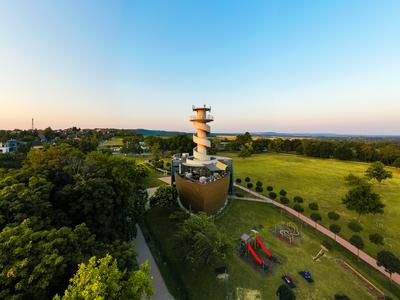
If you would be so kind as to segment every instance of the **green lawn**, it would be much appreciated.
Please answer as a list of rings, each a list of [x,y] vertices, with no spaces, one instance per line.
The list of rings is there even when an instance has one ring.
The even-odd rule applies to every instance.
[[[152,157],[146,156],[121,156],[124,158],[128,160],[134,161],[138,164],[143,164],[146,168],[148,175],[144,180],[144,187],[147,188],[155,187],[163,185],[167,184],[157,178],[166,176],[166,175],[156,170],[155,170],[145,163],[146,160],[152,159]]]
[[[105,141],[102,143],[101,142],[101,146],[123,146],[123,138],[121,137],[113,137],[109,140]]]
[[[353,234],[347,226],[349,220],[356,218],[356,214],[347,210],[341,202],[342,198],[348,190],[343,178],[351,172],[362,177],[369,164],[357,162],[350,162],[327,159],[320,159],[288,154],[257,154],[245,159],[238,158],[236,154],[223,154],[234,158],[234,166],[235,178],[239,177],[243,180],[248,175],[254,184],[258,180],[264,183],[264,191],[266,186],[271,185],[278,194],[281,189],[286,190],[291,201],[289,205],[293,205],[293,196],[302,196],[306,201],[302,204],[306,209],[304,213],[309,216],[311,211],[308,207],[309,202],[317,202],[320,207],[319,211],[322,216],[322,225],[328,226],[334,222],[327,218],[327,213],[332,210],[337,212],[342,216],[337,222],[342,228],[340,235],[347,239]],[[386,205],[384,214],[374,216],[370,215],[361,217],[361,222],[365,229],[360,234],[364,240],[366,252],[375,257],[377,252],[384,248],[392,251],[400,256],[399,222],[400,218],[400,170],[395,168],[389,168],[393,173],[393,178],[386,181],[381,184],[374,183],[374,189],[382,196],[382,200]],[[370,233],[378,232],[384,236],[386,241],[384,246],[378,246],[370,242],[368,237]]]
[[[334,293],[343,293],[354,299],[375,299],[367,291],[365,287],[356,280],[351,273],[344,271],[334,262],[334,258],[340,258],[345,260],[355,267],[365,276],[394,299],[400,295],[400,289],[381,274],[365,264],[357,261],[352,254],[337,246],[318,262],[313,262],[312,257],[318,252],[320,241],[324,238],[312,228],[303,228],[301,247],[292,247],[270,233],[269,229],[276,224],[289,221],[289,217],[281,213],[279,209],[266,204],[238,200],[234,200],[223,215],[215,221],[217,226],[226,233],[232,242],[236,242],[244,232],[249,232],[250,228],[261,224],[265,227],[260,234],[266,245],[273,254],[277,255],[283,259],[283,264],[275,267],[271,273],[265,276],[260,275],[255,269],[254,265],[245,261],[233,253],[227,264],[230,274],[230,278],[226,285],[216,280],[212,266],[207,266],[200,270],[193,270],[190,266],[185,264],[182,258],[178,253],[171,237],[176,230],[176,226],[168,217],[168,212],[158,208],[151,210],[147,215],[147,222],[151,228],[155,238],[160,242],[164,258],[162,260],[155,250],[155,252],[164,277],[172,293],[180,300],[178,287],[173,279],[177,276],[182,280],[188,291],[191,299],[224,299],[225,295],[234,293],[237,287],[256,289],[260,290],[262,294],[262,299],[276,299],[275,293],[278,286],[283,282],[280,276],[287,274],[292,276],[297,286],[295,292],[299,299],[333,299]],[[296,273],[305,269],[312,273],[315,280],[315,284],[309,284]]]

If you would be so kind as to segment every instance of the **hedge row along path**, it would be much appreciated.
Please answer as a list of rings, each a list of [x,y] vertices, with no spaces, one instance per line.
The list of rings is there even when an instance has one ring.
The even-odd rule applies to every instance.
[[[293,209],[260,194],[247,188],[242,186],[235,183],[235,186],[252,195],[259,198],[263,202],[268,203],[285,210],[292,215],[296,217],[305,223],[313,227],[323,234],[329,237],[354,254],[360,259],[367,263],[382,273],[386,276],[390,278],[390,274],[385,271],[384,267],[378,266],[375,259],[353,245],[349,242],[318,223],[298,212]],[[395,282],[400,285],[400,274],[392,273],[391,279]],[[251,200],[252,198],[251,197],[243,200],[247,200],[259,202],[261,201],[256,199]]]

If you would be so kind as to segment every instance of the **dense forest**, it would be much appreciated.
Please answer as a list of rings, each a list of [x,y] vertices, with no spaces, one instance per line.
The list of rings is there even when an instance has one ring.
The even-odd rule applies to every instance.
[[[139,267],[135,259],[135,247],[131,241],[136,232],[136,224],[143,213],[146,195],[141,183],[146,174],[141,167],[130,161],[97,151],[86,153],[76,145],[58,144],[38,150],[34,149],[29,151],[19,167],[0,170],[0,299],[51,299],[55,296],[59,299],[78,299],[92,286],[103,287],[92,290],[95,297],[97,292],[106,299],[141,299],[144,294],[151,295],[150,277],[146,266]],[[80,279],[88,280],[82,287]],[[104,276],[96,276],[100,272],[104,272]]]

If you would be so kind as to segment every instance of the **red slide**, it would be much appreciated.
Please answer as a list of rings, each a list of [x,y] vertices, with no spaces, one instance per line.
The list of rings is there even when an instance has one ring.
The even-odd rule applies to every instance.
[[[247,245],[247,247],[249,251],[255,259],[260,266],[262,263],[262,261],[255,252],[251,246],[249,242]]]
[[[271,259],[272,255],[262,242],[260,238],[257,235],[256,240],[258,244],[259,244],[266,254],[269,259],[270,257]]]

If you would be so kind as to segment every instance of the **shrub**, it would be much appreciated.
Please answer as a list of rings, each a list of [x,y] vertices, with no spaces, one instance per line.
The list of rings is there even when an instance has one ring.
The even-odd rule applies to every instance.
[[[318,210],[319,208],[318,203],[314,202],[313,202],[309,204],[309,208],[312,210]]]
[[[352,299],[347,296],[342,294],[335,294],[334,299],[337,300],[350,300]]]
[[[293,208],[294,210],[301,213],[302,212],[304,212],[304,210],[303,206],[297,203],[293,206]]]
[[[154,160],[153,165],[156,169],[157,168],[163,169],[164,167],[164,161],[162,160]]]
[[[177,200],[178,198],[178,193],[175,187],[167,185],[164,185],[159,187],[155,193],[150,197],[150,206],[152,207],[161,206],[159,207],[171,208],[176,207],[178,204]]]
[[[235,180],[237,184],[240,184],[242,182],[241,178],[236,178],[236,180]]]
[[[261,181],[257,181],[256,184],[256,186],[261,187],[263,186],[263,183]]]
[[[274,200],[275,199],[277,198],[277,194],[274,192],[270,192],[269,195],[270,198]]]
[[[331,231],[336,234],[338,234],[341,230],[341,226],[340,226],[336,224],[331,224],[329,227],[330,231]]]
[[[272,190],[273,192],[273,187],[272,186],[268,186],[267,189],[267,190],[271,192]]]
[[[263,192],[263,188],[260,186],[256,186],[255,190],[260,193]]]
[[[281,189],[279,193],[281,196],[286,196],[287,194],[287,192],[283,189]]]
[[[250,177],[246,177],[245,180],[246,182],[250,182],[251,181]]]
[[[354,232],[359,232],[363,230],[363,227],[357,220],[353,220],[348,223],[348,228],[352,230]]]
[[[373,233],[375,234],[370,234],[369,236],[369,240],[373,243],[381,245],[384,245],[384,237],[378,233]]]
[[[302,197],[298,196],[295,196],[293,200],[294,202],[299,203],[303,203],[303,201],[304,201]]]
[[[312,213],[310,216],[310,218],[316,222],[321,221],[322,219],[321,215],[318,213]]]
[[[244,196],[242,193],[238,192],[235,193],[236,197],[243,198]]]
[[[363,249],[364,247],[364,243],[362,239],[359,235],[353,235],[349,240],[350,243],[356,247],[360,249]]]
[[[336,220],[335,221],[339,219],[340,217],[341,216],[337,213],[333,211],[330,211],[328,214],[328,218],[332,220]]]
[[[169,162],[167,162],[166,165],[167,168],[170,168],[171,167],[171,163]]]
[[[289,199],[287,197],[281,196],[280,198],[280,202],[283,204],[287,205],[289,203]]]
[[[286,284],[281,284],[283,285],[279,286],[278,290],[276,292],[277,297],[278,295],[279,300],[295,300],[296,298],[295,294],[294,293]]]
[[[247,184],[247,188],[252,189],[253,187],[253,183],[249,182]]]

